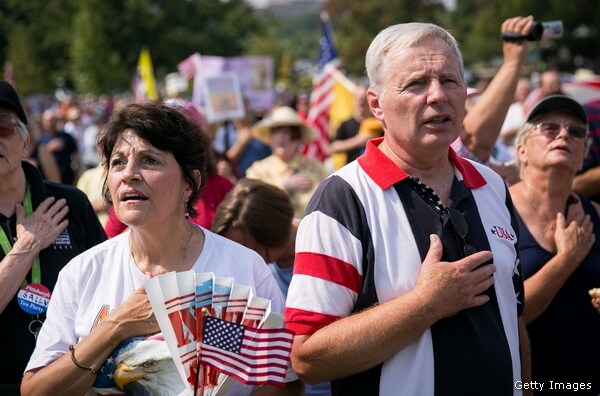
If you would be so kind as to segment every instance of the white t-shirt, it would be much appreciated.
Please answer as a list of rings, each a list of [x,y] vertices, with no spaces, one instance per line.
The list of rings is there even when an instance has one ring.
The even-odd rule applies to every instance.
[[[503,136],[508,132],[519,128],[525,123],[526,119],[524,108],[522,103],[518,102],[513,102],[509,108],[506,115],[505,120],[501,128],[500,139],[498,139],[498,143],[502,145],[510,154],[514,159],[515,151],[514,153],[515,147],[514,145],[515,141],[515,135],[508,143],[504,141]]]
[[[135,290],[146,281],[144,275],[137,267],[131,255],[128,242],[129,232],[125,232],[94,247],[72,259],[60,273],[47,313],[47,318],[40,332],[35,349],[25,371],[46,366],[66,353],[69,345],[76,344],[88,335],[95,325],[111,311],[118,307]],[[218,276],[234,278],[236,284],[251,286],[254,294],[271,300],[273,312],[283,313],[285,300],[267,265],[257,253],[243,246],[200,227],[206,237],[203,249],[192,269],[197,272],[213,272]],[[243,395],[252,393],[252,387],[236,382],[228,394],[235,395]]]

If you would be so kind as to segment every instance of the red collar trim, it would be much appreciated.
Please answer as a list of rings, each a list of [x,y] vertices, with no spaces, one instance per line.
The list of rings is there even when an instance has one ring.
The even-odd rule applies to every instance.
[[[368,140],[366,144],[365,153],[361,156],[358,159],[359,164],[371,179],[383,190],[410,176],[402,170],[390,159],[378,149],[378,145],[385,139],[382,137]]]
[[[385,139],[382,137],[367,141],[365,152],[357,161],[361,167],[374,182],[383,190],[387,189],[396,183],[403,180],[409,176],[378,149],[378,145]],[[469,188],[479,188],[485,185],[487,182],[471,162],[457,155],[453,149],[449,146],[449,157],[454,165],[462,175],[465,185]]]
[[[485,179],[472,163],[466,159],[458,156],[451,146],[449,149],[449,157],[452,162],[459,172],[463,177],[463,181],[466,187],[470,189],[474,189],[482,187],[488,183]]]

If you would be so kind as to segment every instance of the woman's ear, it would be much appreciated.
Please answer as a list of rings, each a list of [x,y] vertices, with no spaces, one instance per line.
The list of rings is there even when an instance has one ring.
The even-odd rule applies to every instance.
[[[201,185],[202,180],[202,176],[200,171],[196,169],[195,168],[192,172],[192,174],[196,182],[196,185],[199,186]]]
[[[185,189],[184,196],[184,205],[185,203],[186,205],[194,191],[192,191],[193,187],[192,184],[188,182]],[[192,176],[196,182],[196,186],[198,186],[198,190],[202,179],[201,174],[199,170],[193,170],[192,172]]]
[[[523,165],[527,163],[527,158],[528,158],[527,154],[527,150],[524,143],[521,143],[515,147],[515,156],[519,159],[519,163]]]

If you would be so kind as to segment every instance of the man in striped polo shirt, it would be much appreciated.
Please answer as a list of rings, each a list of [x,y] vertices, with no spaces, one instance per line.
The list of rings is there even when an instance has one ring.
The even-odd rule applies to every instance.
[[[506,186],[498,175],[486,167],[457,156],[450,147],[462,128],[466,95],[462,58],[456,42],[448,32],[433,24],[409,23],[388,27],[375,38],[366,54],[366,66],[371,85],[367,92],[371,112],[384,126],[384,137],[368,141],[365,154],[325,180],[314,195],[298,231],[295,270],[287,298],[286,325],[296,333],[292,355],[293,369],[309,384],[331,379],[334,395],[500,395],[521,394],[528,353],[523,348],[526,338],[521,321],[523,284],[516,242],[516,220]],[[520,24],[513,26],[518,33],[529,27]]]

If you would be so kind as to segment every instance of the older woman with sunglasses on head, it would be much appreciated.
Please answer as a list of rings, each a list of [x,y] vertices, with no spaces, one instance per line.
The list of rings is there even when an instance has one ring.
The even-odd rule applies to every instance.
[[[600,206],[572,192],[573,177],[581,167],[588,148],[587,115],[583,107],[573,99],[563,95],[554,95],[544,99],[533,108],[517,135],[516,152],[521,174],[521,181],[510,187],[510,193],[518,213],[520,254],[525,280],[525,308],[523,316],[527,325],[531,343],[533,373],[532,378],[541,382],[553,380],[574,383],[591,383],[594,395],[598,394],[600,385],[600,372],[596,362],[600,353],[600,315],[593,305],[587,290],[600,286]]]
[[[129,230],[76,257],[61,272],[57,285],[57,298],[50,304],[48,318],[42,329],[34,352],[26,370],[21,390],[25,394],[66,395],[83,394],[91,390],[100,368],[118,345],[131,337],[149,335],[160,331],[143,286],[146,278],[173,271],[214,272],[216,276],[234,277],[235,283],[250,286],[255,295],[269,299],[275,312],[283,312],[284,299],[272,275],[258,254],[190,222],[186,215],[195,216],[195,203],[206,180],[206,156],[210,146],[197,125],[177,109],[167,105],[146,103],[128,105],[113,117],[101,132],[98,140],[107,173],[105,191],[107,198],[114,206],[118,219],[128,226]],[[254,387],[237,382],[229,392],[233,395],[248,395],[255,391]],[[145,380],[143,373],[129,376],[126,369],[119,377],[122,388],[131,381]],[[142,356],[137,357],[151,367],[157,359]]]
[[[37,335],[42,324],[46,319],[47,302],[53,299],[58,273],[72,258],[106,239],[105,235],[89,201],[83,193],[73,187],[44,181],[39,171],[27,161],[30,138],[27,128],[27,116],[13,87],[5,81],[0,81],[0,247],[0,382],[0,394],[8,396],[18,395],[23,372],[36,343]]]

